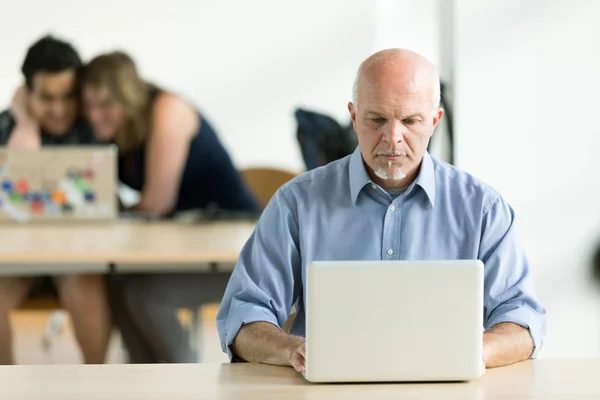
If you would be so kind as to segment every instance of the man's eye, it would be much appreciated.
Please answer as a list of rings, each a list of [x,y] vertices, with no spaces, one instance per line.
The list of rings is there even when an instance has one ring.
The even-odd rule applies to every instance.
[[[380,124],[385,122],[385,118],[381,117],[375,117],[377,118],[372,118],[370,119],[372,122]]]
[[[404,121],[406,125],[414,125],[417,121],[414,119],[409,118]]]

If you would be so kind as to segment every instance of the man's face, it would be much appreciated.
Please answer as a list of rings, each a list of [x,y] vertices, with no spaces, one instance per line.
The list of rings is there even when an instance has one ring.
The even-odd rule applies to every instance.
[[[394,84],[388,79],[383,79],[378,82],[369,82],[363,79],[359,87],[360,96],[356,106],[352,102],[348,105],[354,128],[358,135],[359,147],[368,171],[373,180],[385,188],[401,187],[415,178],[421,161],[433,132],[443,114],[443,109],[434,109],[433,90],[428,87],[423,88],[417,87],[408,82],[401,82]]]
[[[32,85],[29,98],[29,105],[30,111],[33,117],[44,131],[49,134],[58,136],[66,134],[76,120],[78,111],[76,87],[76,74],[74,69],[64,71],[55,73],[39,72],[33,76]]]

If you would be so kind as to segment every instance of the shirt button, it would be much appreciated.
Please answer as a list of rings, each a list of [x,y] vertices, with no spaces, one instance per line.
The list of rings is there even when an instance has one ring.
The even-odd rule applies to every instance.
[[[387,254],[389,255],[393,255],[393,253],[394,253],[392,249],[388,249]]]
[[[394,204],[392,204],[389,208],[390,211],[393,212],[397,209],[396,208]]]
[[[376,189],[377,188],[376,184],[371,184],[372,189]]]

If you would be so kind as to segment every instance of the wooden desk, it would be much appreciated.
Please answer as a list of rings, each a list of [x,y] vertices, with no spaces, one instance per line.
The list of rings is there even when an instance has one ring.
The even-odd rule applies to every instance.
[[[163,269],[187,264],[192,267],[205,263],[235,263],[242,248],[254,229],[254,222],[205,222],[197,224],[166,222],[119,221],[105,224],[23,225],[0,225],[0,274],[29,273],[49,273],[72,272],[75,267],[79,271],[100,268],[107,272],[108,264],[113,263],[126,269],[133,270],[159,264]],[[94,266],[86,269],[85,265]]]
[[[88,366],[84,365],[38,366],[16,366],[0,367],[0,398],[25,400],[110,399],[128,400],[189,399],[336,399],[458,399],[464,400],[475,399],[600,399],[600,359],[585,360],[539,360],[491,370],[480,380],[467,383],[371,384],[309,384],[290,368],[243,364],[127,365]]]

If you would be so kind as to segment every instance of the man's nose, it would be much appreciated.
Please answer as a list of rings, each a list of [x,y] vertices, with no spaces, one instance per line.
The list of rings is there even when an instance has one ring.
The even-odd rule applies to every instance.
[[[394,121],[384,135],[384,140],[390,143],[399,143],[404,141],[404,137],[405,129],[404,125],[399,121]]]
[[[60,118],[63,117],[66,112],[67,107],[64,101],[56,100],[54,101],[53,101],[51,110],[54,117]]]

